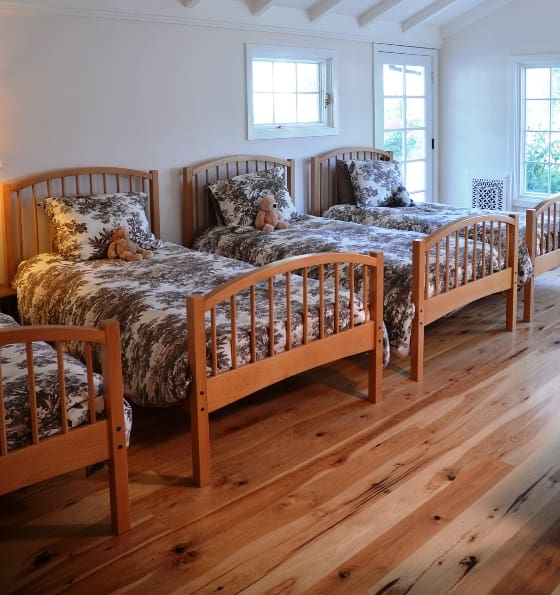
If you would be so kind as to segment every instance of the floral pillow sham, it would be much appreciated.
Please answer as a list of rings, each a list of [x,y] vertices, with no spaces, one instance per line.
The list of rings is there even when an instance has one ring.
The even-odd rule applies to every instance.
[[[379,206],[392,196],[392,189],[403,185],[399,164],[397,161],[368,160],[348,160],[344,162],[348,171],[354,194],[355,202],[357,205],[365,208],[370,207]]]
[[[242,174],[226,180],[221,180],[210,185],[208,189],[218,206],[222,222],[226,225],[245,226],[253,226],[258,209],[261,197],[267,194],[273,194],[276,199],[277,207],[285,221],[289,221],[297,214],[296,209],[285,183],[283,167],[279,166],[253,173]]]
[[[161,242],[152,234],[146,214],[148,195],[143,192],[122,192],[118,193],[62,197],[49,197],[40,202],[55,230],[55,240],[59,253],[67,259],[78,260],[105,259],[112,229],[120,225],[128,226],[130,233],[130,239],[141,247],[147,249],[159,248]]]
[[[8,449],[12,450],[31,443],[28,374],[26,348],[25,344],[8,344],[0,347],[1,378],[2,382]],[[59,433],[61,425],[57,356],[54,348],[45,342],[34,342],[33,347],[33,356],[40,439]],[[87,369],[79,360],[65,353],[64,361],[68,424],[72,428],[87,422],[89,418]],[[103,388],[101,375],[93,373],[93,386],[96,397],[96,414],[102,414],[104,407],[102,394]],[[13,318],[0,312],[0,329],[20,326]],[[125,400],[126,437],[128,442],[132,412],[129,404]]]

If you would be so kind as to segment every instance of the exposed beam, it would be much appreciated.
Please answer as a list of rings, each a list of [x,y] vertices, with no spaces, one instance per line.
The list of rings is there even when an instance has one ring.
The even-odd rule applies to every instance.
[[[250,11],[253,16],[258,16],[265,12],[269,8],[273,5],[274,0],[245,0],[246,4]]]
[[[437,0],[437,1],[428,6],[405,20],[401,24],[401,30],[405,32],[413,27],[425,22],[454,3],[457,0]]]
[[[359,26],[363,27],[367,25],[387,11],[401,2],[403,0],[382,0],[382,1],[360,14],[357,18]]]
[[[333,8],[340,4],[342,0],[319,0],[307,9],[307,14],[310,21],[314,22],[318,20],[333,10]]]
[[[182,3],[185,7],[190,8],[194,7],[199,1],[200,0],[181,0]]]

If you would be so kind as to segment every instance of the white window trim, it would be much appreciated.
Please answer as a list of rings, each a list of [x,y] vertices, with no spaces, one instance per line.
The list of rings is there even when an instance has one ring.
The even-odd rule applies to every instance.
[[[247,121],[248,140],[320,136],[335,135],[339,133],[338,126],[338,116],[336,70],[336,52],[331,50],[282,46],[271,46],[252,44],[246,44]],[[320,92],[326,97],[328,93],[329,103],[327,110],[325,123],[309,125],[271,126],[255,126],[253,119],[252,61],[255,57],[262,58],[285,58],[289,60],[321,60],[326,62],[326,69],[324,87]]]
[[[522,152],[522,141],[521,134],[524,129],[524,112],[525,98],[523,84],[523,72],[526,67],[544,67],[549,68],[555,66],[560,67],[560,54],[553,54],[512,56],[512,69],[514,73],[514,91],[513,95],[515,99],[513,112],[514,116],[513,137],[512,141],[513,150],[512,161],[513,165],[512,169],[513,173],[512,177],[513,207],[532,207],[549,196],[548,194],[526,193],[521,192],[522,185],[524,156]]]

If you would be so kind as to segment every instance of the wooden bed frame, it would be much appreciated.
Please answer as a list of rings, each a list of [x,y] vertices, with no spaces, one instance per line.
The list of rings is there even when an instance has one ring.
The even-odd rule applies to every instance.
[[[183,172],[183,244],[191,247],[195,238],[205,229],[218,223],[214,207],[207,191],[207,186],[219,180],[227,179],[241,174],[257,172],[279,166],[284,167],[285,182],[289,192],[293,198],[295,190],[295,177],[294,160],[261,155],[236,155],[205,162],[193,167],[184,167]]]
[[[383,313],[383,255],[379,253],[368,255],[346,254],[329,254],[309,255],[276,263],[268,267],[257,268],[222,286],[205,296],[191,296],[186,299],[187,317],[190,330],[187,340],[193,383],[190,402],[193,449],[193,475],[197,485],[206,485],[210,480],[209,413],[273,383],[305,370],[351,355],[369,351],[368,399],[373,402],[381,400],[383,338],[382,327]],[[272,349],[264,359],[259,359],[252,353],[250,363],[239,366],[234,356],[232,369],[217,373],[215,361],[211,372],[207,371],[205,313],[210,311],[211,329],[211,349],[216,343],[214,313],[216,304],[227,298],[231,307],[232,353],[236,355],[236,320],[241,320],[243,314],[236,306],[235,295],[243,291],[251,293],[252,311],[246,314],[251,321],[254,338],[254,293],[256,283],[269,283],[268,300],[271,321],[274,313],[272,279],[282,275],[286,280],[286,288],[290,285],[290,271],[301,274],[312,267],[328,267],[363,267],[370,282],[364,284],[362,303],[367,304],[368,317],[365,323],[338,330],[331,334],[325,333],[322,324],[318,339],[306,339],[302,345],[291,344],[290,332],[285,352],[276,353]],[[79,168],[38,175],[3,187],[3,200],[5,216],[7,268],[10,283],[18,263],[40,252],[55,249],[43,209],[37,206],[40,200],[54,193],[77,194],[76,187],[83,194],[116,190],[125,191],[142,189],[150,194],[150,220],[154,234],[159,237],[159,212],[156,171],[147,172],[118,168]],[[291,160],[243,157],[235,169],[229,169],[225,161],[217,160],[212,163],[212,172],[228,171],[229,175],[281,165],[286,166],[286,182],[293,191],[293,170]],[[187,213],[184,220],[188,238],[209,221],[213,213],[206,203],[200,210],[201,214],[190,222]],[[202,182],[198,169],[192,168],[190,172],[192,182],[189,187],[198,197],[202,196],[204,185],[213,179],[209,171]],[[323,321],[328,304],[322,298],[318,315]],[[291,300],[284,296],[284,305],[290,317]],[[304,293],[317,281],[304,282]],[[304,294],[302,303],[308,304]]]
[[[518,221],[515,215],[508,217],[489,215],[482,218],[478,217],[464,219],[457,223],[457,227],[447,226],[415,246],[413,253],[413,284],[412,293],[417,309],[416,319],[413,324],[411,352],[411,379],[420,381],[423,377],[424,334],[423,329],[426,324],[470,302],[494,293],[503,291],[507,292],[506,330],[514,330],[516,322],[517,258],[511,259],[511,253],[516,254],[518,238]],[[437,294],[429,299],[425,264],[435,243],[439,242],[450,255],[449,242],[458,235],[457,228],[472,234],[478,233],[478,226],[484,224],[486,231],[500,227],[501,241],[506,255],[507,263],[504,269],[466,283],[458,287],[447,287],[444,295]],[[185,167],[183,173],[184,195],[184,214],[186,218],[198,216],[196,226],[189,228],[185,237],[191,243],[198,233],[215,224],[215,219],[209,214],[212,210],[199,204],[208,205],[209,201],[205,193],[205,181],[213,182],[230,177],[229,172],[235,172],[246,163],[267,162],[271,164],[284,164],[289,174],[289,178],[293,179],[292,160],[272,157],[236,155],[202,163],[194,167]],[[392,152],[366,147],[346,147],[311,159],[311,174],[312,188],[311,201],[313,214],[318,214],[336,200],[336,159],[362,159],[391,160]]]
[[[122,534],[131,527],[128,482],[128,469],[123,406],[123,390],[121,369],[119,323],[115,320],[101,322],[99,329],[73,326],[55,326],[9,327],[0,329],[0,345],[26,343],[28,352],[30,408],[32,444],[8,452],[4,415],[2,387],[0,382],[0,495],[53,477],[103,461],[108,460],[109,470],[111,513],[113,530],[116,534]],[[31,342],[44,341],[53,343],[59,369],[59,377],[62,389],[60,399],[62,426],[59,434],[40,440],[39,435],[33,368],[31,353]],[[63,350],[63,344],[67,340],[84,342],[90,356],[86,362],[89,385],[89,423],[73,428],[69,427],[66,415]],[[95,343],[101,346],[105,408],[108,416],[103,419],[96,419],[93,387],[91,380],[93,369],[92,347]]]
[[[560,192],[540,202],[536,207],[527,209],[526,214],[526,241],[533,265],[533,275],[524,288],[524,301],[523,320],[527,322],[531,321],[534,304],[534,298],[535,278],[539,275],[560,265],[560,240],[559,236],[560,224]]]

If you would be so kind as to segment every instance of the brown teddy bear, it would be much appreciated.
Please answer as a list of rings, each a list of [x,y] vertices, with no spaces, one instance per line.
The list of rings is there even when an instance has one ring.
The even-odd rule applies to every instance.
[[[110,259],[116,259],[118,258],[129,261],[135,261],[152,258],[152,251],[141,248],[135,243],[129,239],[129,228],[123,224],[114,228],[111,233],[109,247],[108,245],[107,256]]]
[[[283,221],[281,212],[277,208],[276,200],[273,194],[269,194],[263,196],[260,200],[260,207],[255,219],[255,227],[260,230],[268,232],[278,229],[286,229],[288,226],[288,222]]]

